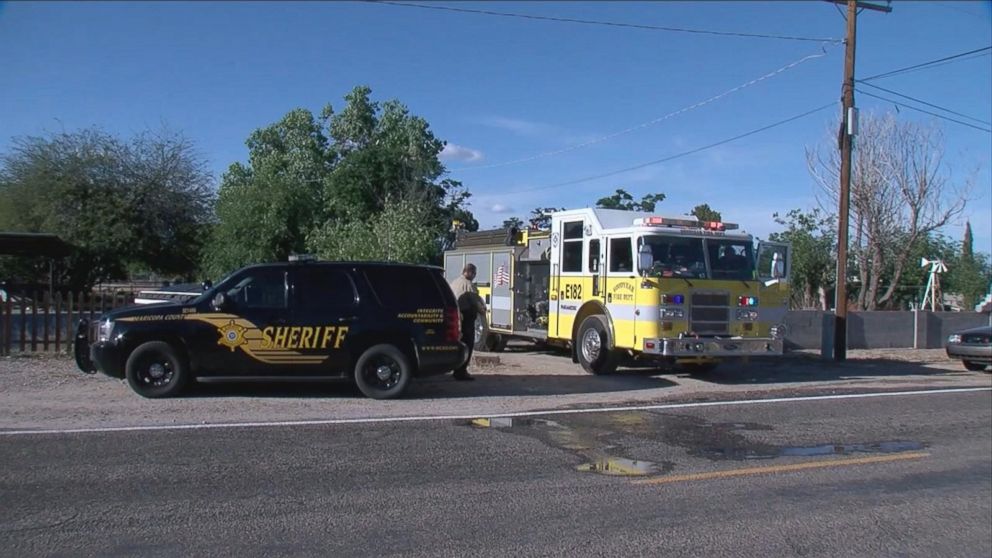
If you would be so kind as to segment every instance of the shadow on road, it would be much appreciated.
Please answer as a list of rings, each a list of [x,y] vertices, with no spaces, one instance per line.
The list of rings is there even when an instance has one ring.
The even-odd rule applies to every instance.
[[[748,362],[740,361],[723,362],[714,370],[694,377],[703,381],[719,384],[756,384],[822,382],[867,379],[875,380],[913,376],[938,377],[982,376],[982,373],[968,372],[962,368],[958,370],[929,366],[924,362],[915,362],[884,358],[866,358],[850,359],[842,363],[838,363],[804,355],[789,355],[780,359],[753,359]]]
[[[605,393],[666,388],[678,385],[674,382],[657,376],[647,376],[638,371],[624,370],[610,376],[577,375],[513,374],[488,373],[483,370],[475,373],[476,380],[471,382],[459,382],[454,380],[450,374],[414,380],[403,399],[457,398],[480,397],[535,396]],[[185,396],[190,398],[235,397],[280,398],[310,398],[347,399],[364,397],[358,389],[348,380],[326,382],[309,381],[256,383],[252,382],[220,382],[194,384]]]

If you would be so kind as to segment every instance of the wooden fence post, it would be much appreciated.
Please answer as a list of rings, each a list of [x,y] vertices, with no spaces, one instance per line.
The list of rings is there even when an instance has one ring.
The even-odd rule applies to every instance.
[[[55,344],[55,353],[61,352],[61,345],[63,321],[62,322],[61,317],[63,306],[63,300],[62,293],[58,292],[56,296],[55,305],[55,318],[54,322],[55,334],[54,344]]]
[[[0,356],[6,355],[7,346],[6,341],[8,334],[8,326],[6,318],[6,310],[7,308],[6,301],[0,301]]]
[[[31,352],[37,352],[37,339],[38,335],[37,318],[37,313],[39,297],[38,292],[34,291],[32,299],[31,312]]]
[[[43,351],[47,352],[49,349],[49,336],[50,332],[49,323],[49,315],[51,307],[51,301],[50,294],[46,292],[42,294],[43,300]]]
[[[25,351],[26,343],[26,331],[27,327],[26,306],[25,306],[27,298],[26,294],[22,290],[20,302],[21,320],[21,325],[19,339],[19,348],[22,353]]]
[[[67,326],[67,336],[66,334],[67,348],[68,352],[72,351],[74,337],[75,335],[75,329],[73,317],[74,303],[73,291],[68,293],[68,303]]]

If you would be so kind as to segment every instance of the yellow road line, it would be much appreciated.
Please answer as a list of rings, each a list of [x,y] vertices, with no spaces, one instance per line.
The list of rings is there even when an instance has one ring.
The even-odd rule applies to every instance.
[[[678,475],[633,481],[634,484],[661,484],[688,481],[693,481],[755,475],[779,473],[815,469],[888,462],[918,459],[929,456],[929,452],[910,452],[888,455],[842,459],[834,459],[783,465],[738,469],[701,473]]]

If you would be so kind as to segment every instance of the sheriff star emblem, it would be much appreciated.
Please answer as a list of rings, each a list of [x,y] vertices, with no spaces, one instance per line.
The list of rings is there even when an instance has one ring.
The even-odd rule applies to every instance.
[[[229,323],[217,328],[220,334],[219,345],[223,345],[229,348],[232,352],[238,347],[248,342],[244,339],[244,334],[247,328],[239,325],[232,319]]]

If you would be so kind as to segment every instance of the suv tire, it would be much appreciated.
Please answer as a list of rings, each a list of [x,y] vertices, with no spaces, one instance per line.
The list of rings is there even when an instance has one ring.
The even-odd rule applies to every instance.
[[[986,363],[964,360],[963,359],[963,364],[966,369],[970,371],[984,371],[986,367]]]
[[[158,341],[150,341],[140,345],[131,352],[127,359],[125,367],[125,376],[130,387],[141,396],[148,398],[162,398],[176,396],[182,391],[189,379],[189,368],[185,361],[170,343]]]
[[[408,357],[398,348],[389,344],[379,344],[366,349],[356,361],[354,372],[355,383],[361,392],[368,397],[375,399],[391,399],[399,397],[407,388],[412,378],[413,370]]]
[[[579,362],[585,371],[599,375],[611,374],[616,371],[622,357],[621,353],[614,348],[611,341],[606,320],[602,315],[594,315],[588,317],[581,323],[575,341],[575,349]]]

